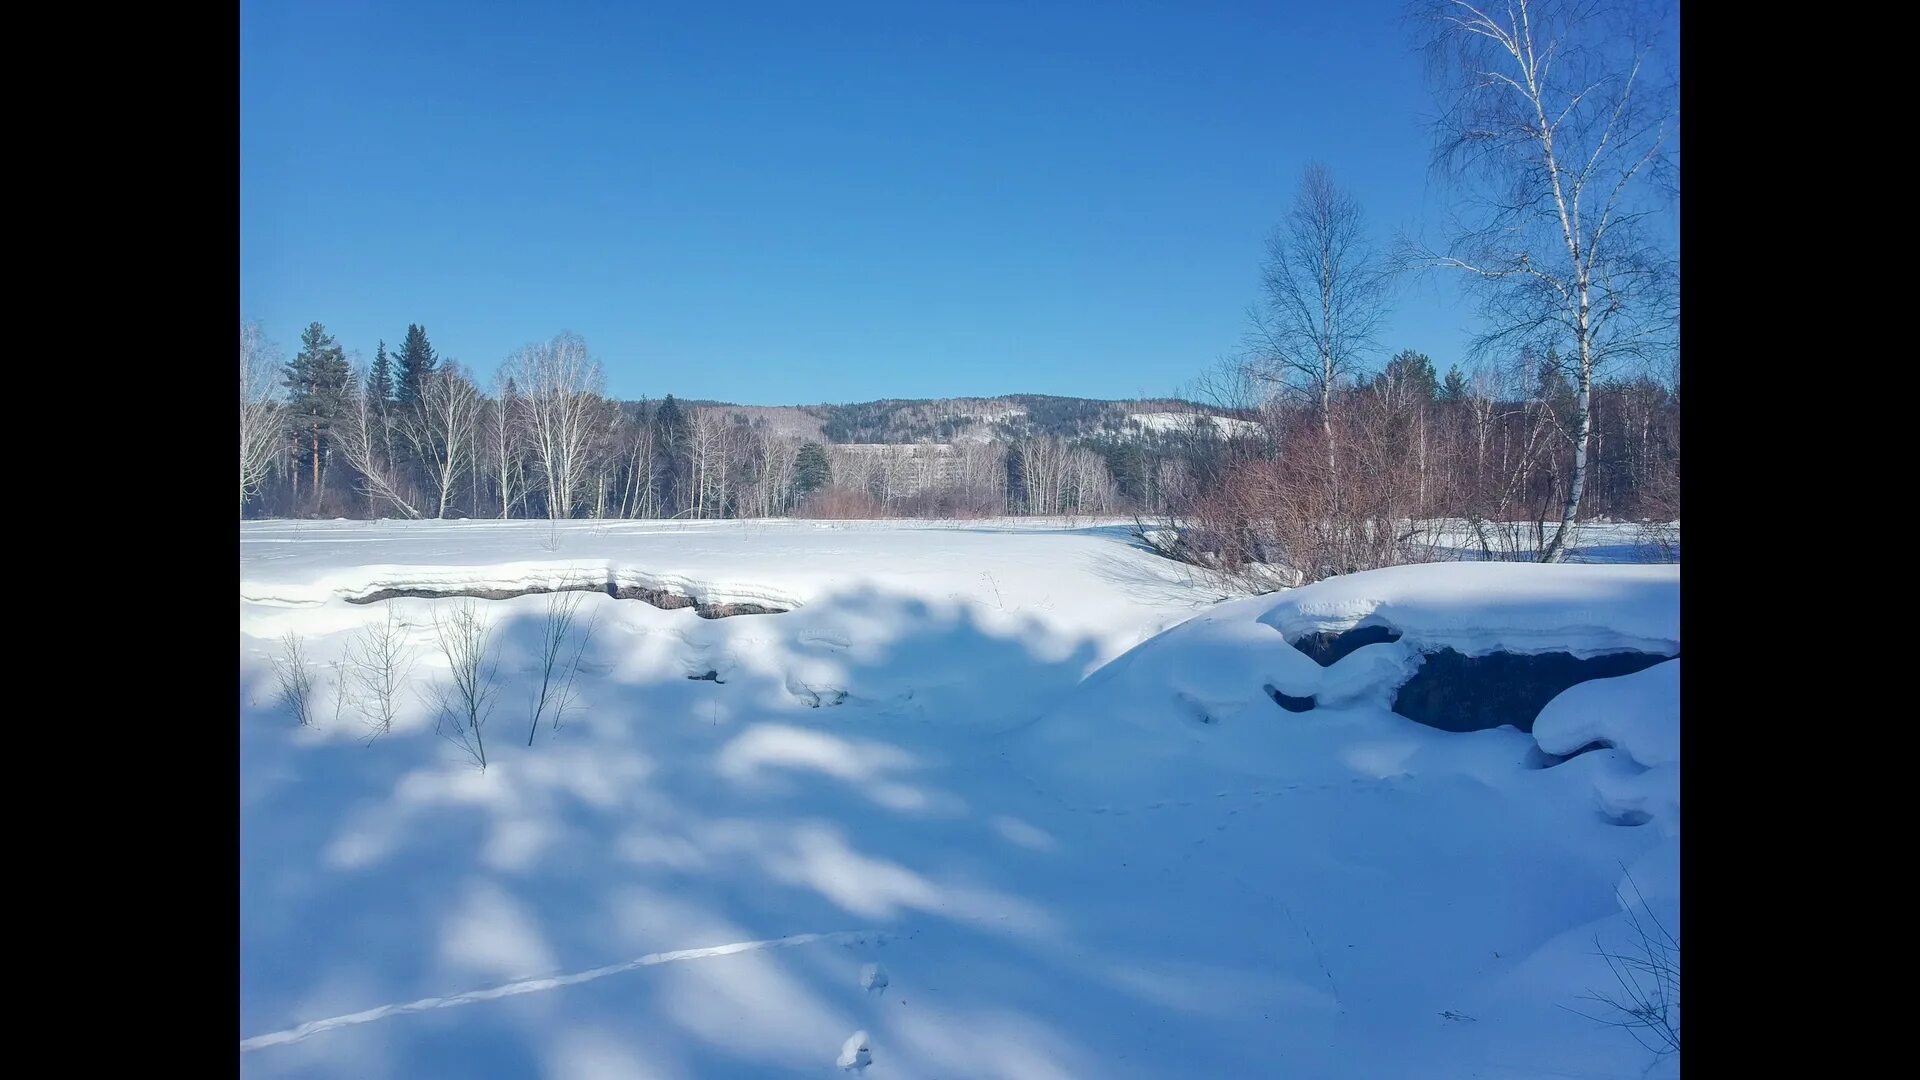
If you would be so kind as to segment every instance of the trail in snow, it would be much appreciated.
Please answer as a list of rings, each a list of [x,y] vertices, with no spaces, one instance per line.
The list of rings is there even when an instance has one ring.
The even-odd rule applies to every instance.
[[[238,1046],[242,1052],[296,1042],[333,1029],[375,1021],[393,1015],[452,1007],[574,985],[647,966],[825,942],[847,945],[884,940],[884,935],[877,931],[842,931],[794,935],[777,939],[731,943],[717,946],[648,954],[629,961],[582,972],[524,980],[488,989],[477,990],[447,997],[430,997],[408,1003],[381,1006],[360,1012],[307,1022],[292,1028],[242,1040]]]

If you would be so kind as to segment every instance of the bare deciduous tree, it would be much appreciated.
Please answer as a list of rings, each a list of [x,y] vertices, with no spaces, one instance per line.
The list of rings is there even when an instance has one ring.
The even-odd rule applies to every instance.
[[[257,324],[243,324],[240,329],[239,359],[239,502],[242,513],[249,496],[259,488],[282,445],[282,408],[274,396],[279,365]]]
[[[798,467],[800,444],[797,440],[783,437],[763,428],[747,430],[745,450],[750,477],[740,497],[742,516],[770,517],[784,515],[791,509]]]
[[[1357,198],[1337,188],[1325,166],[1317,164],[1307,167],[1292,212],[1271,237],[1262,275],[1263,301],[1254,309],[1251,339],[1258,374],[1273,385],[1299,379],[1301,389],[1318,402],[1333,504],[1339,504],[1340,484],[1333,417],[1334,391],[1342,380],[1349,377],[1374,343],[1374,334],[1383,316],[1390,278],[1385,264],[1367,240],[1363,213]]]
[[[500,506],[500,518],[511,518],[512,507],[524,494],[525,486],[521,479],[522,462],[521,449],[515,425],[517,411],[517,387],[504,371],[495,378],[497,397],[485,410],[483,425],[489,471],[492,475]]]
[[[282,704],[293,712],[300,726],[312,725],[312,694],[315,684],[312,670],[306,658],[300,636],[289,630],[282,638],[282,654],[274,660],[273,667]]]
[[[1597,373],[1629,357],[1649,358],[1670,349],[1677,320],[1677,255],[1656,227],[1668,198],[1678,192],[1667,169],[1678,122],[1676,81],[1655,74],[1664,66],[1653,20],[1630,0],[1520,0],[1484,9],[1466,0],[1421,0],[1415,9],[1442,99],[1435,164],[1468,188],[1472,205],[1444,252],[1416,249],[1429,264],[1464,270],[1479,286],[1486,329],[1477,347],[1512,352],[1565,348],[1576,396],[1570,426],[1574,452],[1556,526],[1540,550],[1543,562],[1564,559],[1589,481],[1593,387]]]
[[[601,395],[603,376],[600,364],[589,355],[585,341],[576,334],[562,333],[547,343],[524,346],[507,361],[507,372],[517,385],[519,424],[545,487],[550,518],[573,517],[576,499],[585,488],[593,471],[594,455],[603,447],[608,405]]]
[[[584,651],[590,645],[598,614],[581,628],[578,621],[579,609],[586,593],[574,591],[557,591],[547,595],[540,647],[536,660],[540,683],[532,701],[528,745],[532,746],[541,716],[551,716],[550,728],[557,729],[577,694],[576,684]]]
[[[693,492],[690,517],[698,518],[723,517],[725,508],[725,480],[728,463],[728,424],[721,414],[711,409],[693,410],[687,445]]]
[[[1678,938],[1655,915],[1628,874],[1626,880],[1635,893],[1631,902],[1620,894],[1619,898],[1634,941],[1622,951],[1609,950],[1596,938],[1597,954],[1604,960],[1616,984],[1617,990],[1596,990],[1584,997],[1602,1010],[1600,1015],[1569,1009],[1602,1025],[1626,1030],[1642,1047],[1660,1056],[1680,1053],[1680,946]]]
[[[436,640],[452,676],[439,695],[436,731],[457,746],[483,771],[488,767],[483,729],[494,707],[494,687],[498,664],[490,655],[492,628],[473,602],[467,600],[434,618]]]
[[[423,516],[408,498],[396,465],[389,455],[380,403],[369,399],[364,372],[357,372],[346,406],[347,415],[337,429],[337,445],[346,461],[360,477],[360,489],[375,503],[386,502],[410,520]]]
[[[388,733],[398,713],[400,694],[411,672],[415,659],[414,653],[408,642],[408,629],[392,606],[388,606],[383,621],[369,624],[355,635],[346,652],[347,679],[356,706],[365,719],[370,730],[369,739]]]
[[[410,409],[402,419],[401,430],[433,492],[436,518],[446,518],[455,484],[475,450],[482,400],[480,388],[450,359],[421,380]]]
[[[659,510],[658,460],[655,427],[643,420],[626,425],[621,452],[625,466],[625,489],[621,501],[620,517],[655,517]]]

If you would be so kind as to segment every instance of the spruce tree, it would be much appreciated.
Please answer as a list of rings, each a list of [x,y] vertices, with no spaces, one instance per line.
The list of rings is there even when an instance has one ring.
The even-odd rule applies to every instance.
[[[408,407],[418,400],[420,388],[426,379],[435,370],[436,358],[423,327],[416,324],[410,324],[398,356],[396,399],[399,406]]]
[[[384,347],[384,339],[378,345],[375,358],[368,372],[366,391],[368,400],[384,412],[385,406],[394,399],[394,372],[392,363]]]
[[[1442,403],[1458,403],[1465,400],[1469,394],[1467,380],[1456,365],[1452,365],[1438,396]]]
[[[824,447],[816,442],[809,441],[802,446],[797,457],[794,490],[796,502],[831,484],[831,464]]]

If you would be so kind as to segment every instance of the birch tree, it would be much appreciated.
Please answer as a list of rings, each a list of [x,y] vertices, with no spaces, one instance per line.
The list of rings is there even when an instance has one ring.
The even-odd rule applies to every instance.
[[[725,518],[729,503],[729,490],[736,461],[736,430],[740,427],[717,409],[693,410],[686,438],[686,448],[692,489],[691,516],[695,518]]]
[[[482,425],[486,462],[499,502],[501,519],[511,518],[514,504],[524,501],[527,484],[525,478],[524,447],[519,428],[519,392],[506,364],[494,377],[495,399],[488,403]]]
[[[419,378],[402,424],[402,432],[432,490],[437,518],[447,517],[454,485],[474,454],[483,397],[475,382],[451,360]]]
[[[1634,4],[1573,0],[1516,0],[1484,8],[1466,0],[1422,0],[1416,11],[1443,109],[1436,126],[1436,165],[1463,185],[1467,202],[1445,251],[1419,250],[1428,263],[1463,271],[1477,284],[1486,328],[1477,341],[1480,352],[1565,349],[1574,387],[1571,472],[1555,527],[1539,551],[1542,562],[1564,559],[1588,484],[1595,375],[1629,357],[1650,357],[1671,348],[1677,320],[1677,249],[1660,235],[1661,213],[1678,188],[1669,169],[1678,122],[1677,79],[1665,75],[1665,55],[1656,44],[1655,21]]]
[[[274,394],[279,365],[258,324],[241,324],[239,339],[239,502],[242,514],[249,496],[258,490],[281,447],[282,426],[281,407]]]
[[[394,462],[387,454],[380,405],[372,400],[367,381],[363,373],[353,381],[337,444],[348,465],[360,476],[360,490],[376,508],[383,501],[408,518],[415,519],[424,516],[410,499]]]
[[[632,425],[624,451],[626,462],[626,491],[623,497],[621,516],[628,518],[650,518],[658,515],[658,497],[656,441],[655,425],[645,419]]]
[[[1349,377],[1374,343],[1374,334],[1384,314],[1389,278],[1384,260],[1367,240],[1363,210],[1355,197],[1337,187],[1325,165],[1307,166],[1290,215],[1271,235],[1262,274],[1263,298],[1252,314],[1252,341],[1258,373],[1272,384],[1296,381],[1316,401],[1326,446],[1328,475],[1334,506],[1338,506],[1340,482],[1333,419],[1334,392],[1342,380]]]
[[[603,376],[600,364],[589,355],[585,341],[576,334],[563,333],[546,343],[525,346],[508,359],[507,369],[518,390],[515,406],[521,430],[545,489],[549,517],[562,519],[574,517],[577,497],[584,491],[593,472],[594,456],[604,445],[607,404],[601,395]]]

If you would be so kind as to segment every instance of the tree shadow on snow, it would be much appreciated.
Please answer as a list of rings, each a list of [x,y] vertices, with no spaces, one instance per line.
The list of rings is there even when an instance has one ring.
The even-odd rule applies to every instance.
[[[1097,654],[1094,641],[1059,639],[1032,622],[1012,636],[983,623],[974,606],[865,592],[825,597],[789,614],[711,621],[588,593],[581,614],[600,616],[577,711],[526,746],[527,659],[541,636],[538,600],[502,602],[503,683],[485,772],[471,767],[418,715],[368,744],[352,730],[302,732],[274,705],[263,663],[243,656],[241,1038],[291,1031],[303,1023],[653,957],[632,969],[454,1007],[433,1004],[241,1053],[245,1076],[826,1076],[854,1032],[867,1032],[870,1077],[1255,1075],[1285,1046],[1306,1075],[1361,1074],[1324,1037],[1340,1026],[1357,970],[1391,981],[1407,951],[1427,947],[1410,931],[1363,955],[1340,920],[1393,918],[1387,898],[1326,895],[1303,906],[1290,886],[1303,877],[1368,882],[1347,860],[1412,814],[1385,786],[1377,811],[1244,796],[1192,805],[1084,807],[1013,763],[1020,730],[1073,689]],[[844,930],[861,935],[770,948],[750,944]],[[1489,849],[1469,880],[1486,881],[1507,864]],[[1457,857],[1431,822],[1435,864]],[[724,946],[734,951],[677,959],[659,954]],[[408,601],[413,618],[450,601]],[[1356,1030],[1346,1047],[1380,1040]]]

